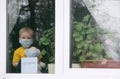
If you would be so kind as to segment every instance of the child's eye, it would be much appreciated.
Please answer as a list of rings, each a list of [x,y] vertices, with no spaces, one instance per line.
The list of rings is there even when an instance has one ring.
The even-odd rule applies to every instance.
[[[22,39],[25,39],[25,37],[22,37]]]
[[[29,39],[33,39],[30,37],[26,38]]]

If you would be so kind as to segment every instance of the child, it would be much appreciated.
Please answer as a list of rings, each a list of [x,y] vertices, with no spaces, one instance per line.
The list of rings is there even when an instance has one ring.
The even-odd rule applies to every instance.
[[[34,31],[30,28],[28,27],[22,27],[24,28],[20,29],[19,34],[19,42],[21,45],[21,47],[17,48],[14,53],[13,57],[13,61],[11,62],[13,62],[13,66],[16,67],[17,67],[21,59],[21,58],[28,57],[38,57],[38,59],[42,58],[40,56],[40,50],[35,47],[30,46],[33,44]]]

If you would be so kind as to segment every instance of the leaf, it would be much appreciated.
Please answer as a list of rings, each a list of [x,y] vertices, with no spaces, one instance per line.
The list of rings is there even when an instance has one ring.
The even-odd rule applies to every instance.
[[[95,51],[98,52],[102,52],[104,48],[105,47],[101,44],[99,43],[95,45]]]
[[[75,50],[73,53],[74,58],[76,55],[77,57],[77,52]]]
[[[43,44],[44,45],[46,46],[49,45],[49,41],[44,41]]]
[[[94,45],[90,45],[89,48],[89,50],[94,50]]]
[[[39,45],[41,45],[45,40],[45,38],[43,36],[39,41]]]
[[[89,44],[93,42],[91,40],[87,40],[87,44]]]
[[[73,37],[77,37],[80,36],[79,32],[74,32],[73,35]]]
[[[54,63],[55,58],[53,57],[55,56],[50,56],[49,59],[49,63]]]
[[[79,41],[83,40],[83,37],[81,36],[77,37],[75,39],[76,42],[81,42]]]
[[[42,42],[44,42],[46,39],[46,37],[43,37],[39,40]]]
[[[81,35],[85,35],[85,31],[83,31],[82,30]]]
[[[88,57],[92,56],[93,53],[92,52],[88,52],[87,55]]]
[[[84,47],[88,47],[88,44],[86,43],[84,43]]]
[[[46,38],[43,43],[43,45],[49,45],[50,41],[50,40]]]
[[[76,52],[76,56],[81,54],[81,50],[77,51]]]
[[[78,51],[80,55],[81,52],[82,53],[83,50],[81,49]]]
[[[47,53],[45,49],[44,48],[41,52],[40,51],[41,55],[45,55]]]
[[[39,46],[40,45],[42,44],[46,46],[49,45],[50,40],[48,38],[44,37],[42,37],[39,42]]]
[[[81,31],[83,26],[84,26],[83,23],[78,23],[75,27],[75,28],[77,31]]]
[[[92,28],[88,29],[86,33],[89,34],[91,34],[96,33],[96,29],[95,28]]]
[[[77,44],[77,48],[82,48],[83,46],[81,44]]]
[[[88,22],[90,17],[90,15],[86,15],[83,19],[84,22]]]
[[[79,59],[82,63],[83,62],[85,61],[85,57],[84,56],[80,56]]]
[[[89,40],[91,40],[93,37],[93,35],[87,35],[86,39],[87,38]]]
[[[91,28],[91,24],[89,24],[85,26],[85,29],[90,29]]]

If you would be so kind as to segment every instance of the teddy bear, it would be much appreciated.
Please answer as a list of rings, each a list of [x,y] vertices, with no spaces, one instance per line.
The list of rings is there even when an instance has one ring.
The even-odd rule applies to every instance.
[[[27,49],[25,49],[26,58],[27,57],[39,57],[40,55],[40,50],[35,47],[31,47]],[[42,68],[43,68],[47,65],[41,61],[38,60],[38,73],[43,73],[41,72]]]

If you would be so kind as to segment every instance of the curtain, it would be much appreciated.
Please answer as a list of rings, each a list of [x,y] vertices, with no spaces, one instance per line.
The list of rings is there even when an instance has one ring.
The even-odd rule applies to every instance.
[[[17,23],[17,18],[18,18],[21,7],[24,6],[28,5],[28,0],[12,0],[8,1],[8,21],[9,31],[8,29],[9,33],[10,34],[15,25],[16,21]],[[24,17],[23,16],[23,18],[24,18]]]
[[[105,46],[105,50],[108,55],[113,59],[116,60],[120,60],[120,49],[119,51],[120,47],[120,0],[83,0],[83,1],[91,14],[95,20],[96,22],[98,33],[98,35],[104,44]]]

